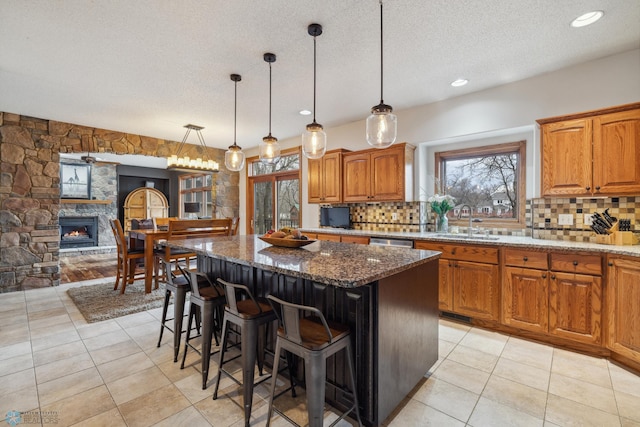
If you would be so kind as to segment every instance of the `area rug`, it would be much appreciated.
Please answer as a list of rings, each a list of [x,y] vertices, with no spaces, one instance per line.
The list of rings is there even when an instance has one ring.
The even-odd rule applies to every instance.
[[[151,309],[161,307],[164,300],[164,285],[160,285],[159,289],[154,289],[150,294],[145,294],[144,280],[138,280],[126,286],[125,294],[120,294],[120,289],[113,290],[115,277],[111,281],[68,289],[67,293],[88,323],[92,323],[110,319]]]

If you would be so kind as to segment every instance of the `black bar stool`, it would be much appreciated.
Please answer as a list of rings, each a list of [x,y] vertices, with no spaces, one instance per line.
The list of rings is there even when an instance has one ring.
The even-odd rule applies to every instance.
[[[305,377],[307,397],[308,427],[323,427],[323,419],[325,395],[326,369],[326,359],[339,351],[345,350],[350,382],[351,391],[340,388],[343,393],[353,396],[353,405],[330,425],[333,426],[354,410],[360,427],[362,425],[360,417],[355,384],[355,378],[352,357],[349,327],[334,322],[328,323],[321,311],[314,307],[290,303],[270,295],[266,297],[280,306],[282,326],[278,329],[274,359],[273,372],[277,372],[280,353],[283,349],[303,358],[305,362]],[[274,410],[289,421],[296,424],[283,413],[273,406],[274,395],[276,386],[276,376],[274,374],[270,393],[267,426],[270,425],[272,414]],[[313,313],[314,317],[301,317],[304,312]]]
[[[277,320],[276,314],[267,300],[263,298],[256,299],[246,285],[230,283],[218,278],[218,283],[224,286],[227,303],[225,308],[222,332],[222,339],[218,367],[218,373],[214,390],[213,399],[216,400],[222,373],[228,376],[237,383],[243,385],[243,398],[245,414],[245,425],[249,426],[252,405],[253,387],[271,377],[272,375],[262,377],[262,371],[264,360],[264,334],[258,332],[261,327]],[[241,347],[242,383],[237,380],[228,372],[223,369],[224,357],[227,347],[230,322],[241,329],[240,343]],[[259,371],[261,377],[258,382],[254,384],[254,368],[257,360]],[[236,298],[236,292],[243,294],[246,298],[241,300]]]
[[[177,276],[172,267],[172,262],[165,260],[164,272],[166,272],[165,293],[159,338],[157,347],[161,346],[163,334],[165,328],[174,334],[174,362],[177,362],[182,332],[182,326],[184,314],[184,308],[187,294],[190,290],[190,285],[187,279],[184,275]],[[167,318],[167,313],[171,295],[174,294],[174,318]],[[166,324],[173,320],[173,327]]]
[[[202,373],[202,389],[206,389],[211,355],[217,353],[218,351],[211,353],[212,339],[215,336],[216,344],[218,344],[218,339],[215,335],[216,323],[219,327],[219,317],[217,322],[216,321],[216,312],[221,313],[221,308],[226,303],[224,290],[210,281],[207,275],[200,272],[193,271],[178,265],[179,268],[187,279],[191,289],[189,316],[185,346],[181,368],[183,370],[185,362],[188,348],[190,347],[201,355]],[[192,337],[191,334],[193,320],[198,310],[200,311],[202,333]],[[202,344],[201,351],[189,343],[190,340],[202,336]]]

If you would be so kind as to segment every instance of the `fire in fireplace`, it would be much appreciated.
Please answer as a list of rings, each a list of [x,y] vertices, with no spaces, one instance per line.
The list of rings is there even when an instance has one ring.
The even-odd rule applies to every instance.
[[[93,216],[89,217],[79,217],[59,217],[60,239],[60,248],[73,248],[98,246],[98,217]]]

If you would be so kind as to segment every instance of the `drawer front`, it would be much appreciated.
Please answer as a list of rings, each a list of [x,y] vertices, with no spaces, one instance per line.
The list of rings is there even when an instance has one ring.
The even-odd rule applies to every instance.
[[[560,271],[574,273],[579,273],[593,275],[602,275],[602,259],[600,255],[577,254],[567,254],[551,253],[551,270],[556,271]]]
[[[368,245],[369,243],[369,237],[367,236],[347,236],[343,235],[342,237],[341,235],[341,241],[347,243],[351,243]]]
[[[421,249],[432,250],[442,252],[441,258],[468,261],[472,261],[493,264],[498,264],[498,249],[494,247],[479,246],[462,244],[460,245],[434,242],[420,241],[414,241],[414,249]]]
[[[337,234],[330,234],[318,233],[317,235],[317,239],[320,240],[338,242],[342,241],[341,240],[341,236]]]
[[[548,268],[547,252],[538,252],[525,249],[512,249],[510,248],[505,250],[504,261],[505,265],[512,266],[529,268],[547,270]]]

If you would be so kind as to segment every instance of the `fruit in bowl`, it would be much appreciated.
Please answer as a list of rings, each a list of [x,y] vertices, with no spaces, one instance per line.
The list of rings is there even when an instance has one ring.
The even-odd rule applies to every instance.
[[[308,240],[308,238],[302,234],[302,232],[298,229],[293,229],[289,227],[284,227],[277,231],[270,230],[265,233],[262,237],[278,238],[300,240]]]

